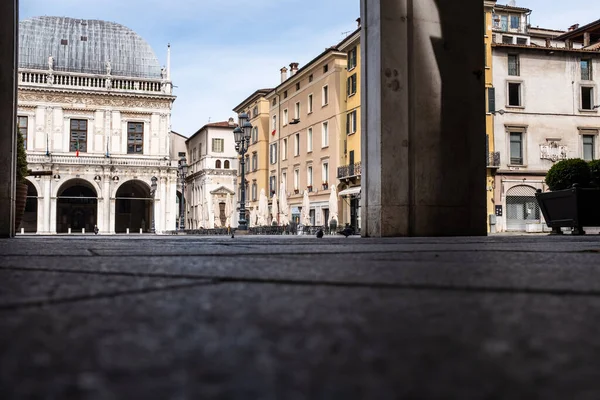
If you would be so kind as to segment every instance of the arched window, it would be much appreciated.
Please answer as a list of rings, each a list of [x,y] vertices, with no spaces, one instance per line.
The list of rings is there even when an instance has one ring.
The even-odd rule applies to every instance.
[[[229,169],[230,167],[230,162],[231,161],[227,160],[225,161],[224,162],[224,169]]]
[[[215,167],[216,169],[220,169],[221,167],[221,160],[216,160]]]

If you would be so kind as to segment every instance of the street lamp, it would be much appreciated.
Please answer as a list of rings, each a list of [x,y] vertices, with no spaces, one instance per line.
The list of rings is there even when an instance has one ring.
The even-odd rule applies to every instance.
[[[151,179],[151,186],[152,206],[152,210],[151,229],[151,233],[155,234],[155,195],[157,187],[157,179],[154,175]]]
[[[252,128],[248,114],[244,113],[238,114],[238,121],[239,125],[233,131],[235,143],[236,143],[235,149],[241,157],[240,163],[241,167],[240,194],[240,212],[239,217],[238,230],[244,231],[248,229],[245,215],[246,213],[245,204],[246,200],[245,169],[245,154],[248,150]]]
[[[185,157],[180,160],[178,168],[181,180],[182,193],[180,205],[180,220],[179,227],[182,232],[185,228],[185,214],[184,216],[185,210],[185,178],[188,171],[188,167],[187,161]]]

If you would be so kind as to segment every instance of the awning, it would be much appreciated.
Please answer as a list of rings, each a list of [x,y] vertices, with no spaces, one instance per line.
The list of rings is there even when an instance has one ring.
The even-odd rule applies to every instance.
[[[357,187],[351,187],[343,190],[338,193],[339,196],[350,195],[357,194],[361,192],[361,187],[359,186],[355,186]]]

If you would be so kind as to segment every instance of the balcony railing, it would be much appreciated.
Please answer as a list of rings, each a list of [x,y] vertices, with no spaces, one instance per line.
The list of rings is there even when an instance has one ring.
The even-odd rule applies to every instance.
[[[500,167],[500,152],[491,152],[487,154],[487,167]]]
[[[359,162],[357,163],[351,164],[343,166],[338,167],[338,172],[337,177],[338,179],[349,178],[359,176],[361,175],[361,163]]]
[[[176,166],[176,161],[166,160],[163,157],[159,158],[132,156],[114,156],[106,157],[102,155],[95,156],[91,155],[78,156],[66,154],[53,154],[49,155],[39,154],[27,154],[27,162],[30,164],[46,164],[50,163],[57,164],[86,165],[109,165],[124,166],[147,167],[172,166]]]

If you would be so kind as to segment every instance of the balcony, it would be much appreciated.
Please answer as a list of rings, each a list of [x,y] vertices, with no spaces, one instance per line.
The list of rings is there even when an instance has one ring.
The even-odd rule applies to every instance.
[[[176,161],[172,161],[163,157],[118,156],[105,157],[104,155],[83,155],[76,157],[74,153],[61,154],[52,154],[47,156],[43,154],[27,154],[27,162],[30,164],[50,164],[83,165],[93,165],[97,166],[108,165],[122,166],[141,167],[163,167],[176,166]]]
[[[338,171],[337,178],[340,179],[349,179],[359,177],[361,174],[361,163],[359,162],[357,163],[351,164],[343,166],[338,167]]]
[[[500,166],[500,152],[491,152],[487,154],[487,167],[490,168],[499,168]]]

